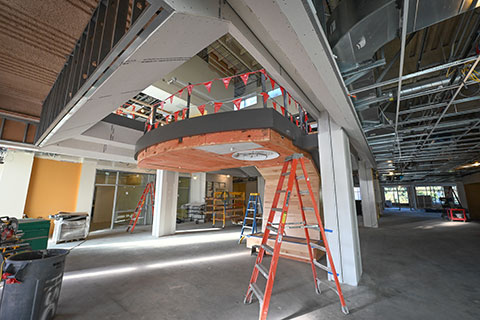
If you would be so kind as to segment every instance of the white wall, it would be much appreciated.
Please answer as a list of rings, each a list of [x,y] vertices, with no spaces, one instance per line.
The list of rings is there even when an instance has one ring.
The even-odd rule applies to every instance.
[[[177,206],[178,186],[178,179],[179,175],[178,172],[174,172],[163,170],[157,170],[155,194],[155,202],[154,215],[152,227],[152,236],[157,237],[174,234],[176,229]]]
[[[23,217],[25,203],[28,191],[30,177],[33,163],[34,153],[14,150],[9,149],[5,157],[4,164],[0,164],[0,215],[21,218]]]
[[[95,185],[96,167],[97,164],[96,161],[84,160],[82,164],[81,174],[77,199],[76,212],[86,212],[91,214],[91,210],[92,206],[94,189]]]

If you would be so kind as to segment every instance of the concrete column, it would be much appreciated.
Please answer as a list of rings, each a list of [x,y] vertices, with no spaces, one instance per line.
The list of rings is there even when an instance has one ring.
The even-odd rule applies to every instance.
[[[359,170],[358,168],[361,197],[361,201],[363,220],[363,225],[366,227],[378,227],[378,222],[376,206],[375,195],[374,178],[372,168],[363,159],[359,163]]]
[[[409,203],[410,209],[418,210],[417,209],[417,200],[416,196],[415,185],[412,185],[408,187],[409,193],[408,191],[409,197]]]
[[[319,128],[318,134],[321,182],[321,196],[327,236],[340,282],[357,286],[362,273],[361,257],[357,220],[355,206],[349,140],[344,130],[331,120],[327,113],[323,112],[318,120]]]
[[[377,216],[380,216],[382,213],[382,211],[384,208],[383,191],[381,187],[380,186],[379,180],[376,176],[374,179],[375,197],[376,202]]]
[[[198,173],[193,173],[191,178],[190,185],[190,202],[194,202],[201,203],[205,202],[206,184],[206,173],[202,172]]]
[[[4,163],[0,165],[0,216],[7,216],[19,218],[23,217],[30,179],[34,158],[34,153],[9,149],[6,154],[4,159]]]
[[[156,180],[154,216],[152,226],[152,236],[159,237],[167,235],[174,234],[176,229],[177,204],[178,188],[178,172],[174,172],[163,170],[157,170]]]

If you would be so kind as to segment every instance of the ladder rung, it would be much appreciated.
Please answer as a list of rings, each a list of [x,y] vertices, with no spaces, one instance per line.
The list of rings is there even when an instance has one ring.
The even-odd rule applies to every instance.
[[[288,191],[286,190],[278,190],[277,193],[282,193]]]
[[[265,244],[262,244],[261,247],[266,251],[272,255],[273,255],[274,249],[271,247]]]
[[[267,269],[262,265],[260,264],[256,264],[255,266],[266,279],[268,279],[268,275],[269,273]]]
[[[311,229],[320,230],[319,226],[315,224],[310,224],[312,225],[306,225],[303,227]]]
[[[305,179],[305,176],[304,175],[300,175],[295,178],[298,180]]]
[[[313,248],[318,249],[324,252],[326,252],[326,251],[325,247],[318,244],[314,242],[310,242],[310,246]]]
[[[326,271],[332,273],[331,268],[329,268],[329,267],[322,264],[315,259],[313,259],[313,261],[314,265],[315,265],[320,268]]]
[[[298,192],[302,195],[308,195],[309,193],[309,191],[307,190],[301,190]]]
[[[278,233],[278,228],[268,225],[265,227],[271,231],[276,232],[274,233]]]
[[[288,176],[290,173],[290,171],[283,173],[282,176]]]
[[[281,208],[272,208],[273,211],[281,212],[284,210]]]
[[[252,291],[260,302],[261,303],[263,303],[264,296],[260,289],[258,287],[255,283],[252,283],[250,284]]]
[[[246,220],[254,220],[254,218],[252,217],[245,217]]]
[[[306,211],[307,210],[314,211],[314,208],[312,207],[303,207],[303,210]]]
[[[244,225],[246,226],[243,226],[244,229],[253,229],[252,226]]]
[[[247,211],[255,211],[255,209],[247,209]]]

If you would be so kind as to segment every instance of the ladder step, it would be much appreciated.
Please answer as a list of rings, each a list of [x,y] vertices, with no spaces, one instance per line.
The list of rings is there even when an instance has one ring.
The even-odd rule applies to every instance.
[[[260,264],[256,264],[255,266],[263,276],[267,279],[268,279],[268,275],[269,273],[267,269],[262,265]]]
[[[276,232],[274,233],[278,233],[278,228],[268,225],[265,227],[271,231]]]
[[[247,211],[255,211],[255,209],[247,209]]]
[[[290,174],[290,170],[289,172],[283,173],[282,176],[288,176]]]
[[[288,191],[286,190],[278,190],[277,193],[282,193]]]
[[[304,175],[300,175],[296,177],[297,180],[301,180],[306,178],[305,177]]]
[[[244,229],[253,229],[252,226],[244,225],[246,226],[243,226]]]
[[[255,283],[251,283],[250,285],[253,293],[254,293],[257,298],[262,305],[264,297],[264,296],[260,289],[258,287]]]
[[[315,265],[320,268],[326,271],[331,273],[332,271],[330,270],[332,269],[322,264],[315,259],[313,259],[313,261],[314,265]]]
[[[265,244],[262,244],[261,246],[264,250],[272,255],[273,255],[274,249],[271,247]]]
[[[284,210],[281,208],[272,208],[273,211],[281,212]]]
[[[313,248],[318,249],[324,252],[326,252],[326,251],[325,247],[318,244],[314,242],[310,242],[310,246]]]
[[[314,208],[312,207],[303,207],[303,210],[306,211],[307,210],[314,211]]]
[[[302,195],[308,195],[309,193],[309,191],[307,190],[301,190],[298,192]]]
[[[254,218],[252,217],[245,217],[246,220],[254,220]]]

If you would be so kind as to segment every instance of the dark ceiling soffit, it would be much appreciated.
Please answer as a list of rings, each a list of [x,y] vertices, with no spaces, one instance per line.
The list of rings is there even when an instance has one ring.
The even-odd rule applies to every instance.
[[[115,114],[112,113],[100,121],[104,122],[124,127],[132,129],[139,131],[144,131],[144,123],[139,121]]]
[[[293,144],[303,150],[309,151],[315,159],[318,159],[318,141],[315,135],[307,135],[303,131],[273,109],[267,108],[254,109],[219,113],[206,116],[192,118],[172,123],[165,126],[161,126],[147,133],[137,141],[135,151],[135,160],[142,150],[159,143],[185,137],[203,134],[221,132],[240,130],[261,129],[269,128],[288,138],[293,141]]]

